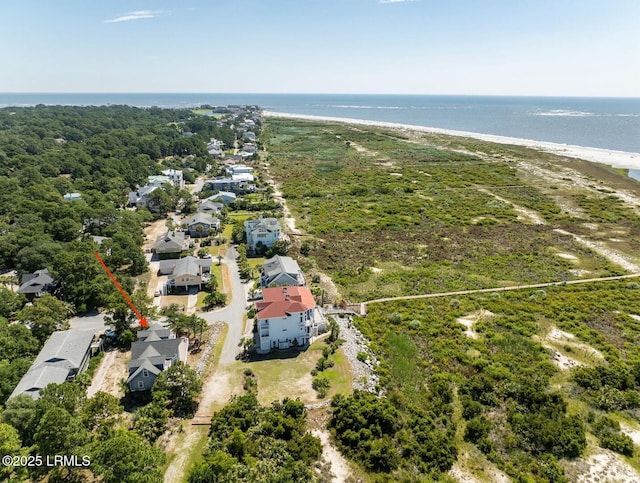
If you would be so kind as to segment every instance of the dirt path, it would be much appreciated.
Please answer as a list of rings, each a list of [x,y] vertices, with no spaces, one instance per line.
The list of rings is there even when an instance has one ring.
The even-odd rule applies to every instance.
[[[550,282],[538,284],[520,285],[505,287],[467,290],[451,292],[413,295],[383,298],[362,302],[366,305],[376,303],[386,302],[398,300],[406,300],[426,298],[432,298],[480,293],[507,291],[556,286],[598,282],[620,280],[640,277],[640,273],[598,278],[585,279],[566,281]]]
[[[127,377],[127,364],[129,357],[129,352],[125,353],[115,350],[113,350],[106,353],[97,370],[90,385],[87,390],[87,397],[92,397],[99,391],[105,392],[119,398],[125,396],[120,386],[120,380]]]
[[[603,244],[591,241],[562,229],[555,229],[554,231],[561,234],[571,236],[579,243],[589,248],[613,263],[619,265],[627,271],[636,273],[640,271],[640,266],[632,262],[625,256],[611,249],[604,246]]]
[[[331,464],[332,482],[338,483],[341,482],[345,482],[351,475],[350,467],[347,461],[333,445],[330,439],[330,433],[326,430],[315,429],[311,431],[313,435],[320,439],[322,446],[322,458]]]
[[[536,225],[543,225],[546,223],[543,219],[538,213],[533,210],[528,209],[518,205],[507,199],[499,196],[491,192],[485,188],[481,188],[477,190],[489,195],[506,204],[511,205],[514,210],[519,214],[518,218],[522,218],[524,220],[528,220],[532,223]]]

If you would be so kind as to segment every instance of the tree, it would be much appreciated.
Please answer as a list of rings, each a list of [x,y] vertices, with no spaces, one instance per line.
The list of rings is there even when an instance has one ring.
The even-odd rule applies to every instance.
[[[125,410],[119,403],[118,399],[110,394],[106,393],[102,391],[98,391],[93,397],[87,400],[81,412],[81,419],[86,428],[92,431],[100,431],[104,429],[108,430],[113,427],[120,415]]]
[[[69,328],[68,320],[73,313],[72,307],[67,303],[61,301],[49,294],[44,294],[43,296],[34,300],[33,304],[25,307],[16,313],[16,319],[21,322],[30,327],[34,336],[42,343],[56,330],[65,330]]]
[[[144,438],[151,443],[155,442],[166,430],[168,426],[168,421],[173,413],[170,409],[163,407],[160,403],[152,402],[152,403],[138,409],[135,414],[133,429]]]
[[[178,415],[185,415],[193,412],[196,406],[196,401],[202,389],[202,382],[196,372],[183,362],[178,361],[161,373],[155,380],[152,391],[154,401],[162,401]]]
[[[91,460],[94,473],[101,475],[106,483],[117,483],[162,482],[162,473],[159,468],[164,464],[165,456],[161,450],[153,446],[146,440],[134,432],[123,430],[119,430],[113,437],[99,443],[95,446]]]
[[[77,450],[82,446],[88,443],[90,439],[89,432],[85,429],[80,420],[70,415],[64,408],[58,407],[52,407],[43,416],[39,423],[34,436],[34,440],[41,455],[54,455],[58,454],[69,455],[78,454]]]
[[[23,295],[14,293],[13,291],[3,286],[0,286],[0,317],[10,318],[13,314],[23,306],[26,301]]]
[[[69,414],[74,415],[84,405],[86,398],[86,394],[83,388],[78,384],[70,382],[64,382],[60,384],[52,383],[48,385],[40,391],[40,397],[37,402],[37,406],[41,414],[47,412],[50,408],[57,407],[64,408]]]
[[[26,394],[22,394],[11,398],[7,400],[5,409],[2,413],[2,421],[10,425],[16,429],[22,442],[28,445],[32,442],[33,434],[38,422],[38,413],[35,400]]]
[[[7,455],[14,456],[18,456],[23,453],[21,441],[17,430],[9,424],[4,423],[0,423],[0,457]],[[20,467],[13,468],[9,465],[4,464],[0,466],[0,478],[3,481],[11,481],[12,474],[17,473],[13,476],[17,478],[18,474],[23,473]]]

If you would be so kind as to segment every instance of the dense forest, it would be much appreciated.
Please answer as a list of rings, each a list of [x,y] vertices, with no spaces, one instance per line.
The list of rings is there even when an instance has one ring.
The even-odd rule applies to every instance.
[[[123,408],[117,399],[103,392],[86,400],[85,387],[100,358],[93,359],[89,370],[72,383],[47,386],[37,402],[25,395],[6,400],[53,330],[67,329],[69,317],[98,308],[106,308],[114,322],[128,328],[128,310],[93,254],[98,252],[125,289],[139,298],[135,278],[149,268],[142,250],[145,223],[190,200],[189,192],[166,185],[157,191],[162,202],[157,214],[145,209],[127,210],[128,192],[146,184],[147,178],[169,168],[184,170],[186,180],[192,180],[212,162],[205,146],[213,136],[232,146],[235,133],[214,118],[193,115],[192,111],[154,108],[142,109],[124,106],[86,107],[37,106],[32,108],[0,108],[0,275],[0,400],[0,440],[4,454],[83,455],[90,457],[92,467],[3,468],[0,479],[48,478],[81,481],[100,475],[104,481],[161,481],[165,456],[153,443],[165,431],[169,416],[187,414],[194,403],[191,394],[187,401],[172,394],[173,378],[195,380],[195,375],[177,365],[175,375],[166,370],[166,391],[161,380],[152,403],[139,409],[132,418],[122,416]],[[23,274],[47,268],[56,282],[54,291],[30,302],[12,290]],[[79,197],[64,197],[70,193],[79,193]],[[194,395],[200,389],[193,381]]]

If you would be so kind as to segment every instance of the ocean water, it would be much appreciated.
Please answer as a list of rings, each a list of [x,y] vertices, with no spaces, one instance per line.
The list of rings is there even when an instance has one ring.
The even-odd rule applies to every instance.
[[[258,105],[266,110],[287,113],[350,118],[398,123],[505,136],[535,140],[640,153],[640,98],[571,98],[549,97],[472,96],[363,95],[273,94],[169,94],[138,93],[120,94],[32,94],[0,93],[0,107],[46,104],[77,105],[103,105],[124,104],[142,107],[152,106],[186,108],[204,104],[217,105],[242,104]]]

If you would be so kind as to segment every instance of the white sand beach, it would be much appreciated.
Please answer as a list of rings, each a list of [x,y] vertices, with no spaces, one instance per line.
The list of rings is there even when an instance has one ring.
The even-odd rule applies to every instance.
[[[375,121],[347,118],[332,117],[264,111],[263,115],[267,117],[273,117],[308,120],[336,122],[377,127],[383,127],[401,129],[472,138],[495,143],[523,146],[555,154],[603,164],[624,169],[640,169],[640,153],[636,153],[547,142],[493,135],[420,126],[379,121]]]

